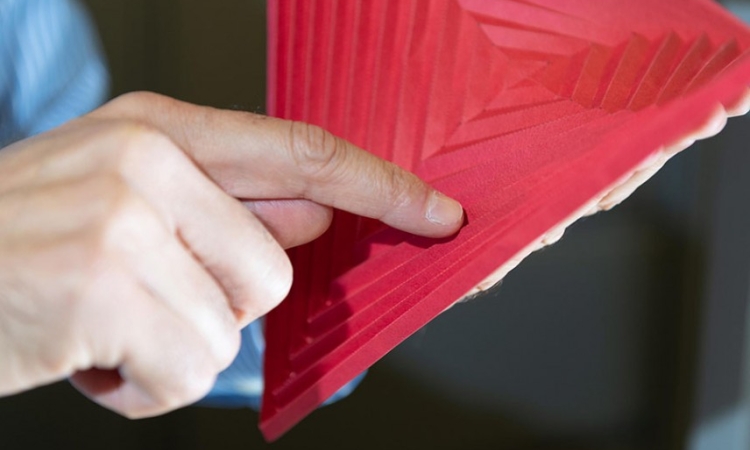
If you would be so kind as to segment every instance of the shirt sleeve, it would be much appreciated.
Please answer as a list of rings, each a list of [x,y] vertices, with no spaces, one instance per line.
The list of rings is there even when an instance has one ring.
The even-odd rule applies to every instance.
[[[248,407],[258,410],[260,406],[263,389],[262,362],[265,343],[263,333],[262,319],[255,321],[242,330],[241,350],[231,366],[220,374],[212,390],[199,404],[205,406],[234,407]],[[349,395],[358,385],[366,374],[363,373],[343,387],[329,398],[323,405],[329,404]]]
[[[84,8],[77,2],[70,0],[0,0],[0,148],[12,142],[53,128],[69,120],[84,114],[97,107],[106,99],[109,81],[102,52],[99,47],[94,26]]]

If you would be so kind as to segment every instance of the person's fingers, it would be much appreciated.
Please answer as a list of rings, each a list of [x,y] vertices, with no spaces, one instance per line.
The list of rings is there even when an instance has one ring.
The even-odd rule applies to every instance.
[[[0,375],[3,393],[14,392],[74,375],[72,381],[96,401],[132,418],[161,413],[196,400],[209,390],[217,373],[229,364],[238,350],[240,326],[267,312],[285,297],[291,283],[291,266],[284,251],[262,224],[241,202],[219,189],[167,135],[141,122],[122,120],[80,120],[58,129],[62,141],[43,136],[29,143],[33,150],[15,152],[4,161],[11,164],[11,183],[5,183],[0,216],[6,223],[0,241],[0,283],[3,287],[0,323],[0,352],[5,356]],[[328,223],[328,210],[314,205],[310,217],[323,230]],[[272,208],[259,207],[274,221]]]
[[[75,384],[95,401],[130,417],[139,417],[161,413],[195,401],[209,390],[217,373],[229,365],[239,349],[239,326],[220,287],[162,222],[159,214],[145,202],[133,196],[126,199],[106,231],[107,260],[117,262],[93,282],[88,294],[92,301],[86,302],[77,318],[82,328],[79,335],[88,343],[92,365],[102,370],[86,371],[73,378]]]
[[[128,295],[118,298],[128,302],[128,308],[121,309],[116,320],[101,319],[107,323],[107,335],[99,338],[111,347],[95,357],[102,359],[112,358],[114,364],[74,374],[70,379],[74,386],[94,401],[127,417],[138,418],[160,414],[198,400],[210,390],[219,369],[207,342],[195,331],[194,327],[148,292],[131,283],[132,291],[125,288],[120,292]]]
[[[217,359],[217,363],[222,369],[229,365],[238,352],[241,326],[237,321],[225,293],[219,284],[194,257],[191,250],[186,249],[177,237],[164,230],[164,234],[150,239],[147,232],[134,236],[127,248],[119,252],[132,277],[140,283],[145,290],[173,311],[175,315],[183,318],[209,345],[210,353]],[[133,245],[132,240],[139,240],[138,245]]]
[[[65,183],[70,179],[102,179],[102,172],[121,186],[101,186],[89,190],[93,197],[106,195],[101,191],[107,189],[135,191],[157,209],[176,235],[180,238],[205,268],[215,277],[230,299],[240,321],[245,324],[265,314],[278,304],[288,293],[292,280],[291,265],[284,250],[263,225],[241,202],[227,194],[198,169],[191,159],[164,133],[145,123],[126,119],[108,120],[92,120],[84,118],[69,126],[78,138],[95,141],[97,145],[86,152],[56,152],[47,164],[27,171],[26,182],[41,186]],[[297,242],[311,236],[307,231],[297,238]],[[310,231],[317,233],[321,225],[316,224]],[[66,128],[56,131],[65,137]],[[288,239],[291,245],[296,244],[292,239]]]
[[[292,282],[291,265],[285,252],[259,220],[236,199],[224,192],[202,172],[182,149],[175,145],[172,139],[154,127],[143,122],[125,119],[91,120],[84,118],[56,131],[64,136],[68,127],[71,133],[86,142],[93,142],[86,151],[72,152],[57,152],[54,146],[45,150],[53,155],[48,164],[28,172],[23,178],[32,179],[41,187],[64,183],[69,179],[97,178],[103,173],[121,181],[121,188],[134,190],[156,208],[195,256],[217,280],[227,293],[242,323],[248,323],[276,306],[287,294]],[[95,188],[91,193],[95,195],[105,195]]]
[[[359,148],[315,126],[236,111],[227,111],[193,105],[151,93],[137,93],[121,97],[96,112],[94,117],[125,116],[152,124],[174,140],[226,191],[235,197],[258,199],[301,198],[380,220],[402,230],[426,236],[443,237],[455,233],[463,223],[463,210],[457,202],[437,192],[414,175]]]
[[[225,291],[241,323],[245,325],[268,312],[286,297],[292,282],[291,264],[284,250],[273,238],[260,221],[237,200],[229,196],[204,175],[187,156],[166,137],[155,131],[136,127],[129,138],[130,142],[119,157],[113,170],[117,171],[137,193],[146,199],[170,222],[174,232],[182,240],[202,266],[211,273]]]
[[[331,208],[306,200],[256,200],[244,202],[245,206],[259,219],[283,248],[290,248],[310,242],[324,233],[330,225],[333,217],[333,212]]]

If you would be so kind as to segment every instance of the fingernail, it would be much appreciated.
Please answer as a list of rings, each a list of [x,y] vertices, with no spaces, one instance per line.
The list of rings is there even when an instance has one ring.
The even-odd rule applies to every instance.
[[[463,220],[463,207],[456,201],[434,190],[430,198],[426,215],[427,220],[433,223],[447,226],[448,225],[454,225]]]

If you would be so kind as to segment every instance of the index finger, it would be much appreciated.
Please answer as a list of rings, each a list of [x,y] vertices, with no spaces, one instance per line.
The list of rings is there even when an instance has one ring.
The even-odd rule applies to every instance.
[[[429,237],[444,237],[454,234],[463,224],[463,209],[459,203],[440,193],[411,173],[313,125],[243,112],[221,110],[189,104],[156,94],[138,93],[125,96],[104,107],[99,114],[115,111],[119,117],[127,116],[145,121],[158,128],[178,143],[217,184],[233,197],[249,199],[303,198],[359,215],[376,219],[401,230]]]

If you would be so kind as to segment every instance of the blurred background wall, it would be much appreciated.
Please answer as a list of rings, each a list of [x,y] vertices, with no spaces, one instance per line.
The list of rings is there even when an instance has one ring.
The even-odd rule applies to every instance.
[[[720,137],[700,143],[672,161],[658,175],[615,211],[587,218],[572,227],[561,242],[530,257],[487,296],[452,308],[377,364],[351,398],[318,411],[274,445],[266,446],[257,430],[257,416],[253,411],[189,408],[158,418],[131,422],[94,405],[63,383],[0,400],[0,449],[53,448],[173,448],[380,449],[681,449],[742,448],[750,422],[743,414],[746,396],[746,304],[750,271],[749,201],[748,119],[735,119]],[[205,105],[263,112],[265,92],[265,3],[259,0],[86,0],[100,30],[112,74],[112,94],[144,88]]]

